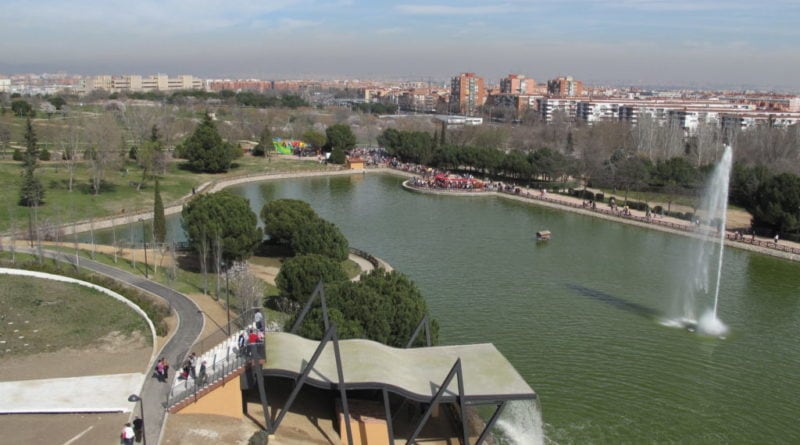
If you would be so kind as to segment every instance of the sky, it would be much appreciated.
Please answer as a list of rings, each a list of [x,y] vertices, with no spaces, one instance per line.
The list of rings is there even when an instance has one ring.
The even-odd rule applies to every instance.
[[[260,78],[269,79],[332,78],[445,80],[461,72],[473,72],[495,83],[508,73],[522,74],[541,82],[564,74],[591,84],[648,85],[777,89],[800,92],[800,0],[508,0],[490,1],[460,0],[328,0],[3,0],[0,4],[0,74],[65,71],[76,74],[191,74],[205,78]]]

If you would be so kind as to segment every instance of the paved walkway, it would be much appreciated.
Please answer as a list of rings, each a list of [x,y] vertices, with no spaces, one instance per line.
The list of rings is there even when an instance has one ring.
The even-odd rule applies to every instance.
[[[0,382],[0,413],[5,414],[34,413],[75,413],[98,412],[131,412],[134,407],[127,399],[130,394],[138,394],[146,375],[139,373],[100,375],[80,377]]]

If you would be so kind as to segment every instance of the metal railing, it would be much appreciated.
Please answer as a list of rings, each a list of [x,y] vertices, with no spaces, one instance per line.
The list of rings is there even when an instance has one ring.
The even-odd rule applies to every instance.
[[[177,383],[171,387],[167,400],[167,407],[171,407],[191,397],[195,397],[206,388],[224,380],[228,376],[240,370],[252,361],[265,360],[265,352],[264,341],[245,345],[241,350],[235,345],[237,340],[233,337],[231,345],[222,345],[220,349],[212,351],[210,357],[203,355],[197,360],[201,363],[200,368],[196,369],[193,375],[188,375],[184,378],[176,379]],[[203,366],[202,361],[207,363]]]

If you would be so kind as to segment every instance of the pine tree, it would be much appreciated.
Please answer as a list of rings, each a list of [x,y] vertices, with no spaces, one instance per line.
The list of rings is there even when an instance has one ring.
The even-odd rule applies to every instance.
[[[155,243],[163,243],[166,238],[166,226],[164,205],[160,193],[160,187],[158,178],[156,178],[154,196],[154,208],[153,231],[153,235]]]
[[[23,179],[20,191],[20,205],[31,207],[40,205],[43,201],[44,191],[42,184],[35,175],[39,154],[39,150],[36,135],[29,116],[26,123],[26,130],[24,136],[26,144],[26,150],[23,154],[22,158],[24,170],[23,175]]]

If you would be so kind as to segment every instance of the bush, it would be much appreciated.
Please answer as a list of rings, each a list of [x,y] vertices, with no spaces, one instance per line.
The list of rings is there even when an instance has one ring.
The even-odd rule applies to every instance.
[[[656,206],[653,208],[653,212],[660,215],[663,214],[664,214],[664,210],[662,206],[658,205],[660,206]]]
[[[604,200],[604,193],[600,192],[599,192],[595,194],[595,201],[598,202],[603,202]]]
[[[50,161],[51,157],[51,155],[49,151],[45,148],[44,148],[40,151],[39,156],[39,160],[44,161]]]
[[[18,149],[14,149],[12,156],[12,159],[15,161],[22,161],[23,159],[23,155],[21,150],[17,148]]]
[[[646,211],[648,207],[649,207],[647,203],[643,202],[633,201],[629,201],[628,200],[627,205],[630,209],[642,211]]]

